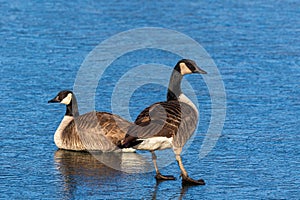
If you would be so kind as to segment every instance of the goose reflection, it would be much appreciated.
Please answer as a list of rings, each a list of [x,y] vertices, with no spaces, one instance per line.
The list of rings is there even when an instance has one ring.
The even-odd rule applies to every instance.
[[[162,192],[159,190],[160,185],[163,184],[164,184],[165,180],[157,180],[156,182],[156,186],[155,184],[153,192],[152,194],[152,198],[150,199],[155,200],[160,199],[162,198],[157,197],[157,193],[158,194]],[[179,193],[178,198],[178,200],[182,200],[185,195],[190,187],[196,187],[192,185],[182,185],[182,186],[179,190],[178,195]]]
[[[64,198],[62,199],[74,199],[79,187],[86,185],[90,187],[98,187],[105,183],[106,179],[110,178],[114,179],[121,176],[122,172],[108,167],[100,162],[87,152],[80,152],[61,150],[57,150],[54,155],[54,159],[56,168],[62,176],[63,186],[63,191],[62,191]]]
[[[121,182],[128,181],[126,177],[131,173],[146,172],[154,171],[154,167],[152,165],[151,157],[145,157],[142,155],[134,153],[116,153],[84,152],[61,150],[57,150],[54,155],[55,166],[62,178],[63,185],[63,189],[62,193],[64,197],[63,199],[74,199],[82,187],[89,188],[98,192],[105,190],[109,187],[118,185]],[[160,192],[160,185],[169,184],[163,181],[156,181],[152,195],[152,199],[155,199]],[[178,188],[179,199],[182,199],[188,187]],[[136,180],[131,179],[139,179],[140,176],[130,176],[130,180],[135,182]],[[128,184],[132,184],[129,181]]]
[[[101,186],[106,186],[109,184],[114,184],[123,179],[124,179],[124,175],[128,175],[128,173],[149,172],[154,170],[153,165],[152,167],[151,159],[135,153],[116,153],[84,152],[61,150],[57,150],[54,155],[55,166],[56,168],[62,176],[62,178],[64,185],[64,189],[63,193],[67,199],[73,198],[77,190],[77,188],[82,186],[91,188],[95,188],[101,190]]]

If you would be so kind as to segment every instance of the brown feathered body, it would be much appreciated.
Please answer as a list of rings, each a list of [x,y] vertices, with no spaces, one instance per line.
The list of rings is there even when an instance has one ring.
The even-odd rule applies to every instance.
[[[120,116],[105,112],[91,112],[75,117],[69,116],[65,116],[55,134],[54,139],[56,144],[58,148],[63,149],[79,151],[89,150],[110,151],[116,150],[121,142],[124,138],[129,127],[132,123],[120,117]]]
[[[135,121],[134,125],[130,126],[123,143],[125,147],[131,147],[137,145],[142,141],[141,139],[160,137],[172,138],[172,145],[179,148],[184,146],[184,145],[191,136],[196,128],[198,120],[198,113],[193,106],[181,101],[175,100],[171,100],[173,101],[159,102],[154,104],[148,107],[142,111]]]

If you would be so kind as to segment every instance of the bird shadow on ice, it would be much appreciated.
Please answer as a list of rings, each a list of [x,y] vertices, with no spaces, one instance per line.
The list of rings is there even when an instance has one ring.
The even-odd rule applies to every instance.
[[[54,154],[54,163],[56,168],[61,176],[60,182],[64,183],[61,192],[65,199],[73,199],[80,188],[84,187],[93,188],[99,190],[112,184],[115,184],[121,181],[126,181],[128,175],[132,173],[145,173],[155,171],[150,156],[141,155],[136,153],[120,153],[82,152],[62,150],[57,150]],[[160,182],[156,181],[152,195],[152,199],[155,199],[160,190],[160,185],[163,185],[165,181]],[[182,199],[189,187],[182,187],[179,193],[180,195],[178,199]],[[133,184],[129,182],[128,184]]]

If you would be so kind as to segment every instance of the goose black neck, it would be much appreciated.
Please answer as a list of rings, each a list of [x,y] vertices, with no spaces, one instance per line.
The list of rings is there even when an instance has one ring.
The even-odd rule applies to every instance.
[[[183,77],[177,68],[176,67],[178,66],[176,66],[173,71],[170,80],[168,90],[167,97],[167,101],[174,100],[178,100],[178,99],[181,93],[182,95],[181,86],[181,82]]]
[[[75,95],[73,94],[71,102],[66,107],[66,111],[65,115],[70,116],[76,117],[79,116],[77,101]]]
[[[72,101],[70,104],[66,106],[66,111],[65,115],[68,116],[73,116],[73,112],[72,109],[73,111],[72,106]]]

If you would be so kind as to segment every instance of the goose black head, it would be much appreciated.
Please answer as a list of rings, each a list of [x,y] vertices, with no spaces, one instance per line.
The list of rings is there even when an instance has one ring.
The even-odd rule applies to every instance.
[[[50,103],[59,103],[67,105],[71,104],[72,99],[73,95],[74,94],[70,91],[66,90],[59,92],[56,97],[55,97],[47,102]]]
[[[188,74],[196,73],[203,74],[207,74],[207,72],[199,68],[196,63],[192,60],[188,59],[184,59],[180,60],[176,65],[175,68],[182,76]]]
[[[66,114],[64,115],[76,117],[79,116],[78,108],[77,103],[77,101],[75,96],[72,91],[67,90],[63,90],[57,94],[57,96],[47,102],[50,103],[58,103],[65,104],[66,106]]]

